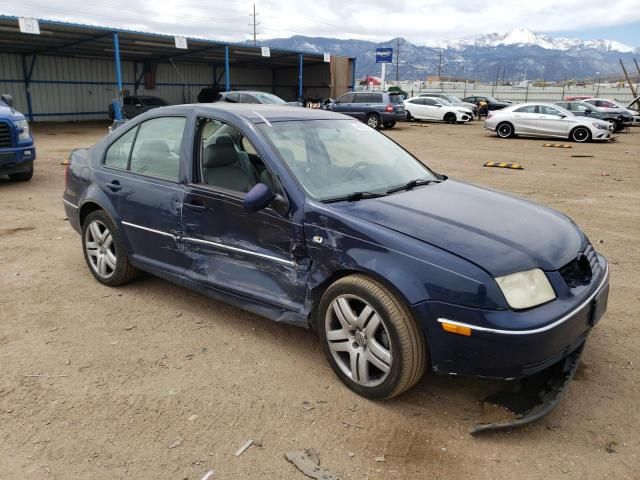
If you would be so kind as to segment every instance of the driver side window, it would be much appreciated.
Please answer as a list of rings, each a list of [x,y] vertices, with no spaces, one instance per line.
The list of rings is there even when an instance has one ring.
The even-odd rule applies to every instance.
[[[200,120],[199,131],[199,173],[200,183],[213,187],[240,193],[246,193],[258,183],[265,183],[275,194],[279,191],[276,181],[249,140],[234,126],[218,120],[208,118]]]

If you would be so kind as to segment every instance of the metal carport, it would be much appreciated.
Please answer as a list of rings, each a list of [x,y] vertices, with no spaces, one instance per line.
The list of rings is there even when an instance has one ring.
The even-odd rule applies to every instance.
[[[98,119],[106,118],[109,102],[125,89],[131,93],[161,96],[173,104],[194,102],[201,87],[215,87],[225,90],[255,89],[272,92],[287,100],[315,97],[336,97],[354,86],[355,58],[333,57],[326,63],[323,53],[302,52],[271,48],[269,57],[262,56],[261,48],[243,44],[230,43],[187,37],[187,49],[176,48],[174,36],[39,19],[40,35],[20,33],[17,17],[0,16],[0,92],[13,94],[16,108],[24,112],[31,121],[55,120],[60,121]]]

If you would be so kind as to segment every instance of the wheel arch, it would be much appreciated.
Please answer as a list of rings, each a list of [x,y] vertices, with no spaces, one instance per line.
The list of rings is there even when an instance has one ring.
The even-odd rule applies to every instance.
[[[402,302],[405,307],[412,312],[411,303],[403,292],[395,285],[378,272],[362,268],[361,269],[349,268],[342,268],[332,272],[320,280],[309,288],[307,302],[310,302],[308,309],[309,313],[308,318],[309,324],[311,329],[315,330],[317,325],[317,317],[319,304],[324,294],[330,286],[342,278],[353,275],[361,275],[367,277],[371,280],[382,285]]]

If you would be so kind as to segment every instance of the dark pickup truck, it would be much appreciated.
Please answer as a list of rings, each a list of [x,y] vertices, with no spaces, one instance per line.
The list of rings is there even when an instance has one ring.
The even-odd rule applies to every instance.
[[[8,175],[12,180],[27,181],[31,179],[33,174],[33,164],[36,154],[33,138],[31,136],[29,126],[23,114],[13,109],[13,100],[11,96],[5,94],[0,97],[0,175]]]

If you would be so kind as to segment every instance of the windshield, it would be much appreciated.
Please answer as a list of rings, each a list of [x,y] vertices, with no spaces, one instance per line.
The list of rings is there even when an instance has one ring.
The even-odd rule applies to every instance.
[[[485,96],[485,98],[490,102],[495,103],[499,103],[501,102],[493,97],[489,96]]]
[[[462,102],[462,100],[458,97],[454,95],[446,95],[446,98],[451,102]]]
[[[325,120],[274,122],[269,127],[266,123],[257,126],[273,146],[309,195],[314,198],[321,201],[341,198],[357,192],[383,193],[390,189],[416,179],[437,180],[437,176],[416,159],[384,135],[355,120]]]
[[[277,96],[269,93],[257,92],[251,94],[256,97],[262,104],[282,104],[286,103],[284,100]]]

